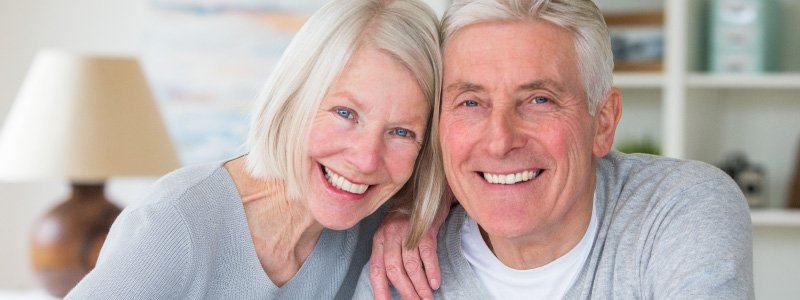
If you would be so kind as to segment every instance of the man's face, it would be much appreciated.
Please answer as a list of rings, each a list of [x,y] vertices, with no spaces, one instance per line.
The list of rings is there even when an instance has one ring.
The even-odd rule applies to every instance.
[[[465,27],[456,33],[450,41],[444,57],[444,86],[440,125],[440,132],[446,176],[456,197],[466,210],[489,234],[509,239],[544,239],[565,230],[564,226],[575,226],[576,222],[587,224],[591,211],[595,179],[593,147],[596,133],[595,119],[588,111],[583,85],[579,76],[572,38],[566,30],[544,21],[520,22],[484,22]]]

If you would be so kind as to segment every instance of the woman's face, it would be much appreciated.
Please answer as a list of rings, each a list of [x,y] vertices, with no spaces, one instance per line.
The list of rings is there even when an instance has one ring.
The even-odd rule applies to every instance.
[[[302,200],[316,220],[325,227],[333,229],[347,229],[372,213],[402,187],[410,178],[419,151],[423,142],[430,108],[412,73],[385,52],[369,47],[364,47],[353,56],[338,79],[331,86],[323,99],[312,126],[309,143],[310,175],[310,194]]]

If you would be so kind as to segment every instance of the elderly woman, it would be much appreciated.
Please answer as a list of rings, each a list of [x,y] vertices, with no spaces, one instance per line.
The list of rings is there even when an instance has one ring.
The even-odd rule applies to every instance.
[[[414,217],[431,221],[442,191],[443,176],[433,144],[438,106],[441,61],[438,46],[438,22],[434,13],[418,0],[336,0],[323,7],[303,27],[285,53],[255,104],[248,142],[249,154],[226,162],[183,168],[158,181],[146,199],[125,209],[113,226],[94,269],[66,298],[75,299],[351,299],[361,269],[369,260],[372,236],[388,207],[391,196],[395,205],[414,208]],[[415,244],[425,229],[422,225],[409,236],[409,244]]]

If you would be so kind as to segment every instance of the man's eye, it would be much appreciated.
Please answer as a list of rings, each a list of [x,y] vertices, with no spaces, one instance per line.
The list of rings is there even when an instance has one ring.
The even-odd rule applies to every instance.
[[[409,137],[414,138],[415,136],[415,135],[412,131],[404,129],[394,129],[392,133],[399,136],[404,137]]]
[[[549,99],[545,97],[535,97],[530,101],[533,103],[542,104],[540,103],[545,103],[549,102]]]
[[[467,100],[469,101],[465,101],[462,105],[470,107],[474,107],[478,106],[478,105],[477,101],[471,100]]]
[[[341,116],[345,118],[352,119],[353,119],[353,114],[349,110],[343,109],[336,109],[336,112]]]

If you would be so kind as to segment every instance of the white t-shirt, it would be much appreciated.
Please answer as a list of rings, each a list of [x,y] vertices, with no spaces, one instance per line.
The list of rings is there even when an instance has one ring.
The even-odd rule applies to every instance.
[[[589,255],[597,230],[596,212],[593,204],[591,220],[587,230],[580,242],[565,255],[546,265],[538,268],[527,270],[517,270],[506,266],[491,252],[481,235],[477,223],[467,214],[461,233],[461,244],[464,254],[472,269],[487,291],[495,299],[561,299],[576,278]]]

